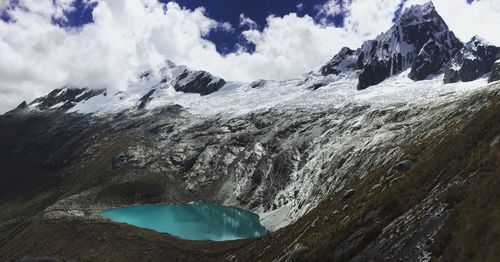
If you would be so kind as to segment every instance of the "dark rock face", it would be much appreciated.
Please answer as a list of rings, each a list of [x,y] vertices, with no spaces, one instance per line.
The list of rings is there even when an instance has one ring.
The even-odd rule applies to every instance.
[[[497,60],[493,66],[490,76],[488,80],[488,82],[500,81],[500,60]]]
[[[461,81],[466,82],[475,80],[478,78],[491,71],[494,64],[500,54],[500,48],[487,43],[486,41],[476,36],[475,36],[455,55],[448,66],[445,71],[444,82],[447,83],[452,83]]]
[[[268,82],[265,80],[262,79],[255,81],[250,84],[250,88],[259,88],[265,85]]]
[[[394,170],[398,172],[402,172],[407,171],[415,164],[415,162],[411,160],[404,160],[395,164],[392,168]]]
[[[66,88],[64,89],[56,89],[51,92],[47,95],[34,100],[28,105],[35,105],[35,107],[41,110],[60,109],[67,110],[75,106],[76,103],[86,100],[98,95],[103,94],[106,90],[90,90],[86,88]]]
[[[378,61],[378,60],[364,66],[363,70],[359,73],[359,80],[357,88],[359,91],[373,85],[380,83],[391,75],[390,70],[390,64],[386,61]]]
[[[140,99],[140,102],[138,106],[138,109],[144,109],[145,107],[153,98],[150,97],[154,94],[154,93],[156,89],[153,89],[150,91]]]
[[[443,65],[445,61],[446,55],[438,43],[434,39],[430,39],[422,48],[416,58],[413,65],[409,75],[409,78],[413,80],[422,80],[432,74],[439,72]]]
[[[321,67],[320,72],[325,76],[332,74],[337,75],[348,70],[353,70],[357,69],[357,61],[359,53],[358,52],[347,47],[343,47],[338,54],[334,56],[332,60],[330,60],[325,66]]]
[[[23,101],[23,102],[19,104],[16,108],[10,111],[6,112],[6,114],[12,114],[23,111],[25,109],[29,106],[28,105],[26,101]]]
[[[424,5],[416,5],[406,10],[392,28],[387,32],[379,36],[375,41],[366,42],[362,45],[360,60],[360,74],[359,78],[358,89],[362,89],[379,83],[391,76],[411,67],[409,77],[414,80],[422,80],[432,74],[438,73],[446,62],[462,47],[462,44],[448,28],[446,24],[436,11],[431,2]]]
[[[410,71],[409,78],[416,81],[425,79],[430,75],[442,72],[443,68],[458,51],[463,47],[463,43],[449,30],[446,24],[433,7],[428,14],[423,16],[426,21],[420,27],[410,26],[411,36],[415,38],[416,42],[416,46],[414,55],[416,55]],[[420,44],[425,41],[421,47]]]
[[[367,41],[358,50],[352,50],[344,47],[333,59],[319,70],[324,75],[337,74],[350,71],[358,71],[359,79],[357,88],[360,90],[379,83],[391,76],[399,73],[411,67],[409,77],[414,80],[422,80],[433,74],[437,74],[443,70],[443,66],[464,46],[449,29],[445,22],[436,11],[431,2],[423,5],[415,5],[405,10],[397,22],[386,32],[378,36],[375,40]]]
[[[17,106],[19,107],[16,107],[16,110],[21,110],[26,108],[27,106],[27,105],[26,101],[23,101],[22,103]]]
[[[315,83],[308,87],[308,89],[312,90],[316,90],[326,85],[322,83]]]
[[[205,71],[194,71],[186,70],[179,75],[174,86],[174,90],[186,93],[197,93],[203,95],[207,95],[217,91],[227,83],[224,79],[216,77]]]

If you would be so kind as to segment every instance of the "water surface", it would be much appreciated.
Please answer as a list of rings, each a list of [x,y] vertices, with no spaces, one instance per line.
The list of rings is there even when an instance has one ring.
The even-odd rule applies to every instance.
[[[137,205],[128,207],[107,209],[102,211],[101,215],[116,221],[154,230],[160,232],[167,233],[184,239],[193,240],[209,240],[220,241],[251,238],[254,238],[266,235],[268,232],[260,223],[258,215],[250,212],[235,208],[228,207],[205,203],[193,203],[189,204],[169,204],[147,205]]]

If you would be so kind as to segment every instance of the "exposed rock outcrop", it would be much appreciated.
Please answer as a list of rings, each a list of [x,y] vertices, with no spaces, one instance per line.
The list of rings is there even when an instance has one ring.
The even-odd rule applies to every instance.
[[[222,78],[216,77],[205,71],[191,71],[187,69],[177,77],[174,87],[175,90],[186,93],[197,93],[203,95],[207,95],[217,91],[225,85],[226,81]]]
[[[445,71],[444,80],[445,83],[451,83],[460,81],[465,82],[472,81],[490,72],[491,72],[493,65],[500,54],[500,47],[497,47],[491,44],[477,36],[475,36],[455,55],[448,66]]]
[[[320,70],[321,74],[325,76],[332,74],[337,75],[344,72],[355,70],[359,67],[357,63],[359,55],[359,50],[352,50],[347,47],[343,47],[338,54],[334,56],[332,60],[329,61],[326,65],[322,66]]]
[[[140,99],[140,102],[138,106],[138,109],[144,109],[149,102],[154,98],[150,97],[153,95],[156,90],[157,89],[152,89],[145,95]]]
[[[86,100],[98,95],[105,94],[105,89],[94,90],[86,88],[64,88],[62,89],[56,89],[51,92],[47,95],[39,98],[30,103],[29,106],[36,108],[40,110],[67,110],[75,106],[76,103]]]
[[[500,60],[497,60],[494,64],[492,68],[491,74],[490,75],[488,81],[489,82],[499,81],[500,79]]]

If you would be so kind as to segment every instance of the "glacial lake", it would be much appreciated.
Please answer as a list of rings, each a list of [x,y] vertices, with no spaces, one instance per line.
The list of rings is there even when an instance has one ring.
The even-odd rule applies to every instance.
[[[128,224],[143,228],[151,229],[156,231],[173,235],[183,239],[192,240],[204,240],[221,241],[262,237],[270,232],[260,224],[258,215],[251,212],[239,209],[206,203],[191,203],[189,204],[167,204],[137,205],[121,208],[116,208],[106,209],[101,212],[101,215],[114,221]]]

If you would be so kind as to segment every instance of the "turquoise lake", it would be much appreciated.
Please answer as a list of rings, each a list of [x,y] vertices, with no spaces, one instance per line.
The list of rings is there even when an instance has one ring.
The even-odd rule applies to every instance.
[[[154,230],[159,232],[171,234],[180,238],[190,240],[206,240],[221,241],[252,238],[260,237],[269,233],[260,223],[258,215],[240,209],[211,204],[205,203],[192,203],[190,204],[169,204],[147,205],[138,205],[121,208],[115,208],[103,210],[101,215],[114,221]]]

